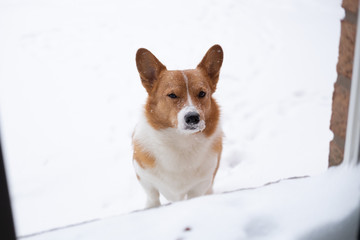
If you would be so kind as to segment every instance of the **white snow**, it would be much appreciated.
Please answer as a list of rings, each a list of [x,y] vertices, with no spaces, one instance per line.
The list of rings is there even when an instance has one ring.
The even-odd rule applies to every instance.
[[[50,0],[2,0],[0,4],[0,104],[2,134],[18,236],[22,236],[89,220],[112,216],[143,208],[145,197],[132,169],[131,135],[146,97],[135,66],[135,53],[140,46],[149,49],[169,69],[183,69],[194,68],[213,44],[219,43],[224,48],[224,61],[217,90],[216,97],[222,108],[222,124],[226,136],[222,161],[214,187],[216,193],[247,187],[259,186],[265,183],[293,176],[320,175],[327,169],[328,149],[331,133],[329,129],[333,84],[336,79],[336,67],[340,29],[340,19],[344,16],[340,0],[234,0],[194,1],[188,0],[173,2],[162,0],[125,2],[113,0],[64,0],[60,1]],[[222,201],[222,195],[216,195],[212,201]],[[261,204],[254,200],[253,208]],[[231,195],[224,195],[224,201]]]
[[[274,239],[281,240],[296,239],[300,240],[317,239],[335,240],[344,239],[356,239],[359,218],[360,183],[359,179],[360,167],[351,169],[341,168],[333,168],[327,172],[315,177],[293,180],[289,180],[257,189],[240,191],[219,195],[213,195],[176,203],[166,207],[119,216],[56,231],[45,233],[29,238],[29,240],[61,240],[65,239],[69,240],[128,239],[155,239],[159,240],[176,239],[230,239]]]

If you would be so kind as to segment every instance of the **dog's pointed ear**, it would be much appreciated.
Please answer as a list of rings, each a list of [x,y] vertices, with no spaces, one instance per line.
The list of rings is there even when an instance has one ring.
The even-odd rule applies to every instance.
[[[165,70],[166,70],[166,68],[151,52],[144,48],[139,48],[136,54],[136,63],[139,74],[143,85],[147,91],[149,94],[155,82],[159,77],[161,72]]]
[[[210,78],[212,82],[214,89],[215,90],[217,82],[218,82],[220,71],[221,65],[222,67],[223,57],[223,51],[220,45],[213,45],[207,52],[200,63],[197,67],[205,71]]]

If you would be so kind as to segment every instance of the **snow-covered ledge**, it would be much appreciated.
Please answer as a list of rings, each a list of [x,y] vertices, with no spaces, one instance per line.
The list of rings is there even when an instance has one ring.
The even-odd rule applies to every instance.
[[[168,206],[133,213],[100,220],[76,226],[48,232],[24,239],[35,240],[65,240],[134,239],[175,239],[287,239],[324,239],[329,240],[334,239],[356,239],[359,212],[360,186],[360,167],[344,168],[340,166],[331,168],[325,173],[319,176],[289,180],[255,189],[208,196],[172,204]]]

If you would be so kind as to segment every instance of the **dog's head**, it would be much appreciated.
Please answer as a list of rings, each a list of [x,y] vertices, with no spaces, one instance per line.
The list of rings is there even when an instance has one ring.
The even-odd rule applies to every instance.
[[[215,92],[223,59],[223,50],[219,45],[215,45],[209,49],[196,69],[187,70],[179,71],[181,70],[170,71],[147,49],[142,48],[137,51],[136,58],[136,62],[142,83],[148,94],[148,99],[145,109],[148,122],[156,129],[176,128],[179,132],[186,134],[190,134],[203,131],[207,134],[211,134],[215,130],[219,117],[219,109],[212,95]]]

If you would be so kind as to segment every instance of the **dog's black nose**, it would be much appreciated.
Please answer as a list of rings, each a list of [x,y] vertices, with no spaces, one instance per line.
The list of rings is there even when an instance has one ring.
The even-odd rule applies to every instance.
[[[191,125],[198,124],[200,120],[200,115],[196,112],[190,112],[186,114],[184,118],[185,118],[185,120],[186,124]]]

